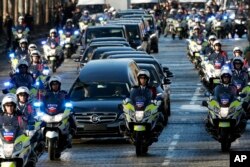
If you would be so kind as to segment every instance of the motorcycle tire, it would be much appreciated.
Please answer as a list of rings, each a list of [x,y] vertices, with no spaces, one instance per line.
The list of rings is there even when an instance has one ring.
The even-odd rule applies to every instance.
[[[226,129],[221,129],[220,133],[221,137],[221,150],[222,152],[226,152],[230,151],[231,146],[231,142],[228,137],[229,135],[228,130]]]
[[[136,146],[136,154],[137,156],[141,156],[147,153],[148,149],[148,146],[145,146],[142,141],[142,134],[137,132],[135,136],[136,138],[135,142],[136,140],[135,148]]]
[[[168,106],[167,111],[168,116],[171,116],[171,107],[170,98],[167,103]]]
[[[56,61],[54,59],[51,63],[52,71],[54,74],[56,72],[57,64],[56,66]]]
[[[48,151],[49,159],[51,160],[55,160],[56,158],[56,144],[55,140],[48,140]]]

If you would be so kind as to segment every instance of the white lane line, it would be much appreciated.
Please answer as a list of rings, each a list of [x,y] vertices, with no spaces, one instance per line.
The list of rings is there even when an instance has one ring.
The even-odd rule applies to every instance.
[[[194,105],[197,100],[198,100],[198,96],[196,96],[200,94],[199,93],[200,87],[197,87],[194,93],[192,98],[191,99],[190,104],[193,105]]]
[[[173,151],[175,150],[177,143],[178,145],[178,141],[180,137],[180,136],[179,134],[175,134],[173,137],[171,142],[168,148],[167,149],[167,153],[163,162],[161,166],[167,166],[169,165],[171,160],[169,159],[173,158],[174,154],[173,156]]]

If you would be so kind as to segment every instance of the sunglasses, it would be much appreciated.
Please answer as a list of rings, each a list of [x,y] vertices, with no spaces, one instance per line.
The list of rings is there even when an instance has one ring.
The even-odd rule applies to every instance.
[[[139,77],[139,79],[146,79],[146,77]]]
[[[52,82],[51,85],[59,85],[59,83],[57,82]]]
[[[21,93],[17,95],[21,96],[26,97],[27,97],[27,94],[25,93]]]

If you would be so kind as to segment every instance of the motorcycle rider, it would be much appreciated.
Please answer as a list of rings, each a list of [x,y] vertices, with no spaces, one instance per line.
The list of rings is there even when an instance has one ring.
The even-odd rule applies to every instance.
[[[138,80],[139,84],[139,85],[134,87],[131,89],[130,98],[132,102],[132,104],[135,104],[136,100],[135,98],[139,96],[144,96],[146,100],[146,104],[149,104],[151,101],[153,97],[153,95],[151,89],[148,85],[150,77],[150,73],[146,70],[140,70],[137,75]]]
[[[232,73],[232,77],[233,83],[237,81],[241,81],[241,85],[242,84],[240,88],[244,88],[247,85],[248,81],[248,74],[246,70],[244,68],[243,70],[244,60],[243,58],[238,56],[239,57],[235,57],[232,61],[233,67]],[[235,86],[238,88],[236,84]]]
[[[222,51],[222,47],[221,49],[222,45],[220,41],[219,40],[215,40],[213,43],[214,51],[211,55],[208,56],[208,60],[213,64],[217,61],[221,63],[221,67],[226,63],[228,59],[227,52],[223,50]]]
[[[85,10],[81,13],[83,14],[79,21],[79,22],[83,22],[86,21],[91,22],[92,19],[91,18],[89,15],[89,11],[87,10]]]
[[[237,90],[235,86],[235,85],[232,84],[232,73],[230,69],[226,69],[222,70],[222,71],[220,75],[221,84],[217,85],[214,89],[214,99],[219,102],[220,100],[220,95],[224,93],[228,93],[226,94],[230,95],[230,102],[232,102],[237,96]]]
[[[22,113],[18,111],[17,107],[18,103],[15,94],[9,93],[3,97],[1,105],[2,111],[3,111],[0,116],[0,123],[3,125],[12,125],[21,129],[19,130],[25,130],[27,125],[25,119],[24,121],[25,117],[22,114]],[[31,149],[31,152],[29,156],[29,165],[26,166],[35,166],[35,165],[37,161],[37,156],[33,149]]]
[[[33,44],[29,44],[28,49],[28,50],[29,56],[33,50],[37,50],[38,49],[37,46],[38,45],[36,45],[32,43]]]
[[[29,64],[30,60],[30,59],[28,55],[29,55],[28,52],[28,42],[26,38],[22,38],[19,42],[19,47],[15,50],[15,54],[19,60],[24,60],[28,62]]]
[[[53,28],[53,29],[50,30],[50,35],[47,39],[46,43],[47,43],[49,46],[52,41],[58,44],[59,46],[60,41],[60,37],[58,35],[57,30]]]
[[[36,79],[42,72],[44,68],[45,65],[41,59],[41,53],[37,50],[33,50],[31,53],[31,63],[29,69],[31,72],[32,70],[33,78],[35,78]]]
[[[194,26],[192,35],[191,35],[190,39],[195,40],[203,38],[202,32],[200,27],[198,26]]]
[[[202,51],[204,55],[208,56],[212,54],[214,51],[214,49],[213,44],[215,40],[216,42],[217,38],[215,35],[210,35],[208,38],[208,45],[205,47],[204,47]]]
[[[63,28],[64,32],[71,32],[72,35],[74,32],[74,27],[73,20],[71,19],[67,19],[66,22],[65,26]]]
[[[18,24],[12,27],[12,32],[14,36],[15,36],[15,34],[19,31],[17,30],[22,30],[23,34],[25,32],[28,34],[30,31],[28,27],[26,25],[24,21],[24,16],[19,16],[18,20]],[[19,41],[15,41],[18,39],[14,39],[13,43],[13,47],[15,50],[18,44],[17,42]]]
[[[153,97],[156,97],[156,89],[152,88],[154,87],[149,86],[150,74],[147,70],[140,70],[137,75],[139,85],[132,88],[131,91],[130,95],[130,99],[133,105],[136,104],[136,98],[140,96],[143,96],[145,99],[145,106],[146,106],[151,103],[151,100],[155,98]],[[155,140],[157,140],[160,131],[154,131],[155,134],[153,135]]]
[[[191,10],[191,14],[189,14],[189,18],[192,20],[196,20],[194,19],[198,17],[197,10],[197,9],[193,7]]]
[[[45,106],[51,101],[56,101],[61,104],[57,104],[60,105],[59,108],[58,112],[63,112],[64,110],[64,105],[67,100],[68,100],[67,93],[66,91],[61,90],[61,78],[58,76],[51,76],[49,82],[49,89],[45,94],[43,98],[43,103],[44,101]],[[73,136],[76,132],[76,122],[72,114],[71,114],[69,118],[70,128],[70,135]],[[68,144],[70,149],[71,146],[72,148],[71,141]]]
[[[29,66],[27,62],[28,61],[22,60],[20,61],[19,62],[18,67],[19,73],[15,73],[12,77],[10,82],[14,85],[15,88],[17,88],[21,86],[25,86],[29,88],[30,89],[34,83],[34,79],[30,73],[28,72],[28,68]]]

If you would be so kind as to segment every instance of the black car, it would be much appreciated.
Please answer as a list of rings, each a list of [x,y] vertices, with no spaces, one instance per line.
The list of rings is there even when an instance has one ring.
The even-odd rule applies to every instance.
[[[104,59],[110,56],[120,54],[148,54],[144,51],[111,51],[107,52],[103,53],[102,59],[103,58]]]
[[[114,41],[122,41],[126,42],[127,40],[125,38],[119,37],[103,37],[101,38],[95,38],[91,40],[89,44],[93,43],[94,42],[99,42]]]
[[[133,60],[123,59],[118,59],[109,61],[103,60],[95,60],[88,62],[84,68],[81,71],[79,76],[74,83],[69,92],[70,98],[73,105],[73,110],[76,118],[77,124],[77,131],[76,138],[83,137],[98,137],[117,136],[121,136],[119,129],[119,125],[124,121],[124,117],[123,112],[118,106],[126,97],[129,97],[129,92],[131,87],[137,84],[137,78],[136,76],[139,70],[136,64]]]
[[[83,49],[86,49],[87,45],[91,42],[91,40],[95,38],[112,37],[119,37],[123,38],[128,39],[127,36],[125,27],[121,25],[105,25],[103,26],[93,26],[87,27],[87,28],[82,38],[82,41]]]
[[[106,58],[111,59],[127,58],[155,58],[151,55],[147,54],[118,54],[116,55],[111,55]]]
[[[103,53],[111,51],[122,51],[122,50],[126,51],[124,50],[129,51],[135,50],[133,48],[129,47],[100,47],[98,48],[94,50],[96,51],[94,51],[92,56],[88,59],[88,61],[97,59],[101,59],[103,54]]]

